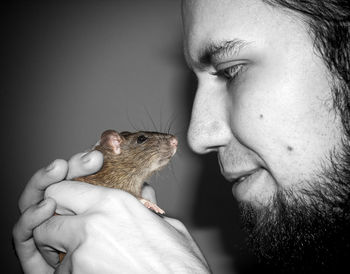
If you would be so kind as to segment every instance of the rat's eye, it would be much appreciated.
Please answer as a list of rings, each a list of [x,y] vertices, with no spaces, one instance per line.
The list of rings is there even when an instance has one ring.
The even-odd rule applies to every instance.
[[[139,137],[138,135],[137,142],[139,144],[140,144],[144,142],[149,138],[145,137],[147,136],[141,135]]]

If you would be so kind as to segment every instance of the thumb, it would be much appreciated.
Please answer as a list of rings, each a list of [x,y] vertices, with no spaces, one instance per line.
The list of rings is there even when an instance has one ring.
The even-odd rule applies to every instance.
[[[144,185],[142,189],[142,193],[141,194],[143,198],[148,200],[156,204],[157,202],[156,198],[156,194],[154,188],[147,183],[144,183]]]

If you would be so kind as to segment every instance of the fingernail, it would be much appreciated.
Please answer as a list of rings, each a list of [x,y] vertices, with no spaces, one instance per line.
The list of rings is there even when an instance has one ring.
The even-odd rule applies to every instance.
[[[54,161],[46,167],[46,171],[50,171],[50,170],[54,169],[56,162],[57,161]]]
[[[88,153],[84,154],[81,158],[81,160],[84,162],[82,163],[86,163],[90,161],[90,153]]]
[[[85,153],[87,154],[84,154],[81,158],[84,164],[85,163],[86,163],[90,161],[91,159],[90,153]]]

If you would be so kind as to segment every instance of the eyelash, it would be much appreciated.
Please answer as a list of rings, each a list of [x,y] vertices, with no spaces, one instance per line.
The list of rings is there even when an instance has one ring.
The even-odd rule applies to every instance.
[[[223,78],[230,82],[234,80],[242,71],[245,65],[246,64],[238,64],[217,71],[212,73],[212,75],[217,76],[221,78]]]

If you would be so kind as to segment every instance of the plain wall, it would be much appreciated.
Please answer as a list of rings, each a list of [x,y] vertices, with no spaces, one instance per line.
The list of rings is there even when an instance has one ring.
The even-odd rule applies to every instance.
[[[2,181],[1,204],[3,224],[2,239],[2,258],[6,258],[3,267],[9,273],[20,273],[20,267],[13,251],[11,240],[11,230],[18,217],[17,200],[26,183],[34,172],[57,158],[69,159],[73,154],[87,149],[97,141],[102,131],[111,128],[118,130],[169,130],[179,137],[179,150],[169,166],[152,178],[151,182],[156,190],[159,204],[169,215],[180,219],[185,223],[201,247],[211,266],[214,273],[249,273],[253,270],[254,262],[244,246],[244,235],[239,228],[237,208],[232,196],[229,184],[223,180],[218,167],[216,155],[198,156],[192,153],[186,143],[186,133],[196,86],[195,78],[185,65],[182,50],[182,34],[180,1],[164,0],[130,1],[13,1],[5,6],[5,28],[4,85],[1,93],[4,130],[2,136],[5,157],[2,166],[5,177]]]

